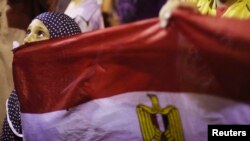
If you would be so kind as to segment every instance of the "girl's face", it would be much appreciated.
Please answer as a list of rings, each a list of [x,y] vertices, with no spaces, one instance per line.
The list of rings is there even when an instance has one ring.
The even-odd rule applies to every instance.
[[[25,39],[24,40],[24,44],[27,43],[39,41],[50,39],[50,35],[49,31],[45,25],[40,20],[36,19],[34,19],[30,24],[27,30]]]

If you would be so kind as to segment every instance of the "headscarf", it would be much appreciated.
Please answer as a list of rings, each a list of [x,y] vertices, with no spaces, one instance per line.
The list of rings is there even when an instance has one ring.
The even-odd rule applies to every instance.
[[[62,13],[56,12],[46,12],[41,14],[34,18],[43,22],[43,23],[47,28],[48,29],[50,34],[50,38],[60,37],[72,35],[81,33],[81,31],[78,25],[73,19],[66,15]]]

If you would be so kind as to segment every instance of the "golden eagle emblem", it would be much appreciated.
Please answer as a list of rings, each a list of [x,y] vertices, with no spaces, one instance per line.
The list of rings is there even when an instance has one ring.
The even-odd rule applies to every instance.
[[[161,110],[157,96],[149,94],[150,95],[148,95],[152,102],[152,107],[144,106],[146,105],[139,104],[136,109],[137,109],[138,118],[140,123],[140,126],[143,138],[144,141],[184,141],[184,138],[181,124],[181,120],[180,120],[178,111],[174,106],[170,105],[162,109]]]

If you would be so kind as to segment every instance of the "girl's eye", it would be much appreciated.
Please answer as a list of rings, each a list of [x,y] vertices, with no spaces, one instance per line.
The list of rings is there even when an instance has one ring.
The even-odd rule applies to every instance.
[[[45,33],[44,32],[40,30],[40,31],[37,32],[38,36],[40,37],[44,37]]]
[[[31,30],[29,28],[26,32],[26,36],[27,35],[31,33]]]

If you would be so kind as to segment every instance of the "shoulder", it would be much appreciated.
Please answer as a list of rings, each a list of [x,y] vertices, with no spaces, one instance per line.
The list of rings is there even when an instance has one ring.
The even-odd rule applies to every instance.
[[[18,98],[17,94],[15,90],[13,90],[12,93],[11,92],[9,99],[8,97],[6,108],[7,120],[10,127],[13,132],[14,133],[18,136],[23,136],[21,135],[22,133],[21,120],[20,111],[20,107]]]

